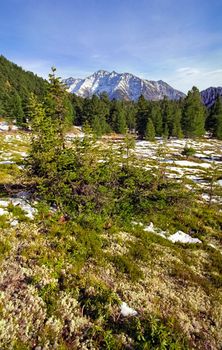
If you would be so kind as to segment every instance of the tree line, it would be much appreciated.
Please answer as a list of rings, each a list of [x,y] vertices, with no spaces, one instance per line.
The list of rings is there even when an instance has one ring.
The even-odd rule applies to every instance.
[[[163,100],[155,101],[148,101],[142,96],[135,102],[131,101],[109,100],[108,96],[104,93],[99,96],[93,95],[92,98],[82,98],[75,95],[70,96],[75,114],[75,124],[82,125],[87,121],[98,136],[111,132],[123,134],[127,131],[132,132],[137,132],[139,137],[152,141],[157,137],[163,137],[199,137],[203,136],[207,130],[211,136],[222,139],[222,104],[221,97],[218,97],[214,106],[209,110],[203,105],[199,90],[194,86],[184,99],[177,101],[170,100],[165,97]]]
[[[195,86],[188,93],[185,98],[178,101],[173,101],[166,98],[159,101],[148,101],[142,96],[136,101],[114,100],[110,100],[105,92],[99,96],[93,95],[92,98],[85,98],[79,97],[73,94],[66,94],[67,116],[70,125],[83,125],[87,122],[98,137],[104,134],[112,132],[123,134],[127,131],[132,132],[137,132],[139,137],[152,141],[157,137],[201,137],[207,131],[214,137],[222,140],[222,104],[221,97],[218,96],[215,105],[208,110],[203,105],[199,91]],[[9,61],[4,57],[0,55],[0,115],[11,121],[16,120],[17,125],[24,126],[31,117],[29,113],[29,98],[31,93],[35,94],[39,101],[43,101],[47,90],[48,82],[30,72],[26,72],[20,67]]]

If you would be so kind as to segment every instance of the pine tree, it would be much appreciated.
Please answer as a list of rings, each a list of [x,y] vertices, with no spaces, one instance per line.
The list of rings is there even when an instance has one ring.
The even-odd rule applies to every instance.
[[[219,138],[217,139],[222,139],[222,98],[219,96],[218,96],[212,109],[206,121],[206,125],[207,129],[211,132],[213,136]]]
[[[155,141],[155,128],[154,126],[151,118],[149,118],[147,122],[145,137],[145,139],[152,142]]]
[[[162,114],[160,106],[161,105],[157,102],[156,102],[152,105],[151,110],[151,118],[153,122],[155,128],[156,136],[162,136],[163,130],[163,123]]]
[[[113,101],[113,107],[111,108],[109,121],[113,130],[118,133],[125,134],[127,129],[126,120],[125,111],[123,107],[123,103],[120,101],[115,101],[117,100]]]
[[[98,116],[96,115],[94,118],[93,122],[92,123],[92,129],[95,134],[97,137],[101,137],[103,133],[103,132],[102,128],[101,123]]]
[[[168,136],[167,137],[172,136],[173,124],[174,118],[173,101],[168,100],[165,96],[162,102],[162,107],[163,123],[164,127],[163,132],[164,130],[164,135],[166,136],[166,129],[168,134]]]
[[[173,126],[171,134],[173,137],[182,138],[183,136],[183,135],[181,127],[181,110],[176,106],[175,108],[173,122]]]
[[[7,118],[11,121],[16,120],[16,124],[20,126],[22,126],[24,125],[26,121],[24,113],[22,106],[22,102],[21,98],[17,92],[15,91],[14,91],[11,96],[8,103],[7,110]]]
[[[196,87],[193,87],[191,91],[189,91],[187,96],[184,101],[184,105],[182,117],[182,126],[183,132],[186,137],[199,137],[203,135],[205,131],[204,127],[205,123],[205,119],[206,111],[204,106],[201,100],[201,97],[199,91]]]
[[[148,116],[149,116],[149,102],[145,99],[143,95],[141,95],[138,100],[137,106],[136,123],[136,129],[140,137],[143,138],[145,135],[146,128]]]

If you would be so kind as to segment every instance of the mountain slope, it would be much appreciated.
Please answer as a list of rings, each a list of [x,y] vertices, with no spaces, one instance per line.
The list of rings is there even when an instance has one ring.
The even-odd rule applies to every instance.
[[[169,99],[176,100],[185,97],[185,94],[179,91],[174,89],[169,85],[161,80],[157,81],[151,81],[143,79],[128,73],[119,74],[114,71],[112,73],[103,70],[99,70],[99,71],[84,79],[80,79],[70,78],[64,80],[64,82],[68,87],[68,91],[82,97],[90,97],[94,94],[98,95],[104,92],[107,93],[110,99],[116,98],[114,99],[137,100],[142,95],[149,100],[162,100],[166,95]]]
[[[45,93],[47,85],[47,81],[39,77],[30,71],[26,71],[17,65],[5,58],[4,56],[0,55],[0,117],[6,118],[10,120],[15,120],[18,125],[23,125],[26,121],[28,111],[27,107],[29,98],[31,93],[33,93],[40,99],[42,99]]]
[[[222,87],[210,87],[205,90],[204,89],[201,93],[202,100],[204,104],[208,107],[211,107],[214,103],[218,95],[222,96]]]

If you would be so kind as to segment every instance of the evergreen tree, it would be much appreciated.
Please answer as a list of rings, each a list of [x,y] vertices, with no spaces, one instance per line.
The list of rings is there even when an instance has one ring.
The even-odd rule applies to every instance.
[[[176,104],[174,112],[173,125],[171,134],[173,137],[182,138],[183,136],[181,125],[181,117],[182,115],[181,110]]]
[[[155,141],[155,128],[154,126],[151,118],[149,118],[147,122],[145,137],[146,140],[151,141]]]
[[[123,107],[123,103],[120,101],[118,101],[114,100],[112,104],[114,104],[113,105],[110,112],[110,119],[109,117],[110,123],[112,128],[115,132],[124,134],[125,133],[127,128],[126,121],[125,111]]]
[[[20,97],[16,91],[12,94],[10,99],[8,105],[7,117],[12,121],[15,119],[17,125],[22,126],[24,125],[26,121],[24,113],[22,106],[22,102]]]
[[[222,139],[222,98],[219,96],[218,96],[213,107],[212,108],[206,121],[206,128],[210,131],[213,136],[219,138],[217,139]]]
[[[168,126],[166,123],[164,127],[163,137],[166,139],[170,138],[169,137],[169,131]]]
[[[163,123],[164,127],[163,129],[164,133],[165,136],[166,134],[166,130],[168,130],[168,136],[166,137],[172,136],[173,125],[174,117],[173,104],[176,102],[168,100],[167,96],[166,98],[165,96],[161,104],[162,106]]]
[[[93,131],[97,137],[101,137],[103,133],[101,122],[98,116],[95,116],[92,123],[92,129]]]
[[[196,87],[193,87],[191,91],[189,91],[187,96],[184,101],[184,105],[182,117],[182,126],[183,132],[186,137],[198,137],[203,135],[204,133],[205,117],[206,111],[204,106],[201,100],[201,97],[199,91]]]
[[[71,122],[73,119],[73,109],[68,99],[68,94],[66,90],[66,86],[61,82],[61,78],[55,76],[56,69],[52,66],[52,71],[49,75],[49,81],[50,83],[47,89],[47,94],[44,103],[45,112],[47,117],[49,118],[56,128],[62,142],[64,144],[64,135],[66,131],[70,126]]]
[[[162,136],[163,132],[163,122],[161,110],[159,102],[156,102],[152,105],[151,110],[151,118],[153,122],[155,128],[156,136]]]
[[[145,99],[143,95],[142,94],[139,98],[137,105],[136,124],[136,128],[139,135],[142,139],[145,135],[147,121],[149,114],[149,102]]]
[[[127,102],[129,101],[125,102],[125,108],[126,120],[127,126],[130,132],[131,132],[135,131],[136,125],[136,108],[134,102]]]

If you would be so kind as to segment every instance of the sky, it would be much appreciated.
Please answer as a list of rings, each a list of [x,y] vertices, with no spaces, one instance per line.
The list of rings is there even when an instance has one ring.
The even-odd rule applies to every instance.
[[[222,0],[95,0],[0,0],[0,53],[6,57],[24,68],[46,78],[52,66],[57,68],[58,75],[64,78],[70,77],[83,78],[101,69],[119,72],[128,72],[149,80],[163,80],[185,93],[195,85],[201,90],[211,86],[222,86]]]

